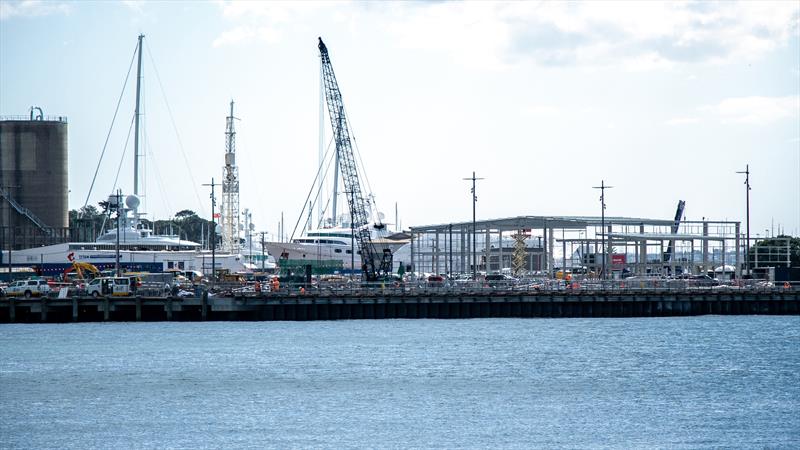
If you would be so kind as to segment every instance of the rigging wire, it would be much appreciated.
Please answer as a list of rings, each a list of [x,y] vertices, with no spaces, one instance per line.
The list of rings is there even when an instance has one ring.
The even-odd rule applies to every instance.
[[[161,93],[165,103],[173,130],[175,133],[179,148],[187,168],[193,190],[200,210],[201,216],[205,216],[206,212],[203,202],[200,197],[197,188],[198,184],[196,183],[181,139],[168,101],[166,97],[162,82],[153,57],[151,53],[148,45],[146,45],[147,52],[152,64]]]
[[[290,238],[290,242],[294,237],[298,226],[305,214],[306,206],[308,203],[312,193],[317,184],[316,184],[322,172],[323,167],[320,165],[313,181],[311,187],[307,196],[304,202],[304,205],[299,216],[292,233]],[[326,152],[326,156],[323,157],[323,159],[327,159],[327,150]]]
[[[134,125],[135,117],[135,112],[130,124],[125,143],[116,174],[113,185],[111,190],[112,194],[116,191],[120,172],[124,161],[132,130]],[[104,214],[103,216],[103,220],[100,231],[102,233],[105,228],[108,216]]]
[[[160,195],[158,197],[162,199],[163,205],[166,209],[166,211],[173,211],[173,210],[169,201],[169,196],[165,194],[167,192],[164,185],[162,178],[158,169],[158,164],[153,165],[154,174],[159,191]],[[148,152],[150,156],[154,158],[154,153],[148,141]],[[145,142],[147,139],[145,136]],[[152,221],[155,222],[155,220]]]
[[[133,53],[121,92],[115,110],[101,153],[87,196],[82,209],[87,206],[99,171],[100,166],[107,148],[108,142],[115,123],[116,118],[119,110],[124,93],[126,88],[138,47],[138,42]]]
[[[327,200],[325,205],[321,212],[320,217],[318,217],[318,224],[317,228],[323,228],[323,218],[327,211],[329,206],[332,195],[327,197]],[[336,152],[334,150],[331,157],[328,161],[324,171],[322,179],[320,181],[319,185],[323,184],[328,175],[330,166],[335,159]],[[317,194],[313,202],[313,205],[316,206],[318,201],[321,194],[321,189],[317,189]],[[325,153],[323,157],[323,165],[327,157],[333,138],[332,138]]]

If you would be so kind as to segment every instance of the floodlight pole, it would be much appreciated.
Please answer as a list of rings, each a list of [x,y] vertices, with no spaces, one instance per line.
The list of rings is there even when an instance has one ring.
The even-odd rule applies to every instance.
[[[117,222],[116,231],[115,264],[115,268],[116,276],[119,277],[121,276],[120,263],[120,225],[121,203],[121,189],[118,189],[116,196],[116,216]]]
[[[605,189],[613,188],[613,186],[608,186],[604,184],[604,180],[601,180],[601,186],[596,186],[592,188],[601,190],[600,203],[601,201],[601,246],[602,264],[601,279],[605,280],[607,278],[606,271],[606,263],[605,240],[605,232],[606,234],[605,226],[604,213],[606,206],[604,199],[604,193]]]
[[[746,268],[748,276],[751,276],[750,271],[750,262],[749,258],[750,244],[750,226],[749,195],[751,188],[749,182],[749,164],[748,164],[745,171],[737,171],[736,173],[746,175],[745,183],[746,187],[746,224],[747,228],[746,235],[746,245],[745,256]],[[723,271],[724,269],[724,263],[723,265]]]
[[[215,185],[214,179],[213,177],[210,184],[203,184],[203,186],[211,186],[211,193],[210,195],[212,207],[212,220],[211,229],[212,233],[211,238],[212,260],[212,286],[216,279],[215,249],[216,245],[216,236],[215,207],[216,203],[215,198]]]
[[[476,181],[485,179],[483,178],[477,178],[474,170],[471,178],[463,178],[463,180],[472,181],[472,186],[471,190],[472,196],[472,256],[472,277],[473,281],[477,279],[476,248],[476,204],[477,200],[476,189]]]

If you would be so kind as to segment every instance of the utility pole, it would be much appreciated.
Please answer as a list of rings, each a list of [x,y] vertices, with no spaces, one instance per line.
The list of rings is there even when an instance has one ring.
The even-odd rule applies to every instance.
[[[265,245],[265,234],[262,230],[261,235],[261,241],[262,253],[261,267],[262,275],[265,271],[265,255],[264,251]]]
[[[116,196],[116,213],[117,217],[116,236],[115,268],[117,278],[121,276],[119,247],[120,243],[120,217],[121,211],[123,211],[121,203],[121,189],[118,189]]]
[[[605,227],[604,213],[606,206],[604,199],[604,193],[605,189],[613,188],[613,186],[608,186],[604,184],[604,180],[601,180],[601,186],[596,186],[592,188],[601,190],[600,203],[601,201],[601,244],[602,266],[602,274],[601,279],[607,279],[606,268],[605,236],[606,232]]]
[[[211,186],[211,195],[210,195],[212,207],[211,239],[212,261],[212,286],[216,279],[215,257],[216,237],[216,224],[215,220],[217,215],[215,211],[216,200],[215,199],[215,185],[216,187],[213,176],[211,184],[203,184],[203,186]]]
[[[484,178],[477,178],[474,170],[471,178],[463,178],[463,180],[472,181],[472,186],[471,190],[472,196],[472,210],[473,214],[472,223],[472,268],[473,266],[472,274],[473,280],[477,279],[476,250],[476,204],[477,200],[476,187],[476,181],[480,180],[484,180]]]
[[[747,229],[746,234],[746,247],[745,254],[746,268],[748,276],[751,276],[750,269],[749,250],[750,252],[750,226],[749,195],[751,188],[749,181],[749,164],[748,164],[745,171],[737,171],[736,174],[745,174],[746,176],[745,182],[746,188],[746,225]]]

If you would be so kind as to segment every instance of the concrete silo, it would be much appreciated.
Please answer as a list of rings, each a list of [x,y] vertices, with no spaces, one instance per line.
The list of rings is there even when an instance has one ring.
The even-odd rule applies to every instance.
[[[0,117],[0,222],[2,230],[2,248],[7,249],[11,244],[16,249],[51,243],[59,235],[63,236],[68,226],[68,129],[66,117],[44,117],[40,109],[33,107],[29,116]]]

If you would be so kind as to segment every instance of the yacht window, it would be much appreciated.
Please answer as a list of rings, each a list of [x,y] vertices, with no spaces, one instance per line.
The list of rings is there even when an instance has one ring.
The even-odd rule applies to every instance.
[[[352,253],[351,250],[346,250],[346,254],[351,254]]]
[[[334,249],[334,252],[337,253],[341,253],[342,251],[343,250],[336,248],[338,249]]]

